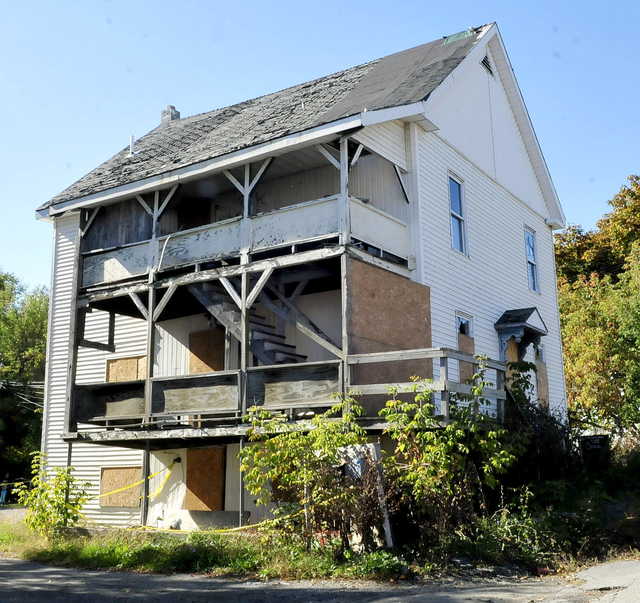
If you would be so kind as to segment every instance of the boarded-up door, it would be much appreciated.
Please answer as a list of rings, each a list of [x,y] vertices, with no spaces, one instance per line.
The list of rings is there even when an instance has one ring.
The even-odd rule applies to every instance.
[[[188,449],[187,454],[187,462],[186,491],[183,508],[188,510],[199,511],[224,511],[225,458],[226,447],[219,446],[205,449]]]
[[[224,370],[225,342],[225,330],[221,327],[214,328],[202,331],[192,332],[189,338],[189,374],[209,373],[210,372]]]
[[[146,378],[146,356],[136,356],[132,357],[107,359],[107,382],[119,382],[139,380]]]
[[[458,350],[466,354],[473,355],[475,354],[475,347],[474,338],[466,334],[458,332]],[[475,372],[475,365],[472,363],[464,361],[459,361],[459,382],[462,383],[470,382]]]

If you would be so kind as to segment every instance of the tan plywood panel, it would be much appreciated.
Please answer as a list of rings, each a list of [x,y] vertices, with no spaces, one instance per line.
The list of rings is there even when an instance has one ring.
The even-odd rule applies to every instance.
[[[544,408],[549,409],[549,388],[547,367],[545,362],[540,359],[536,359],[536,373],[537,395],[540,405]]]
[[[347,322],[349,337],[349,353],[356,354],[431,347],[431,317],[429,288],[397,274],[349,257],[347,267],[347,287],[348,291]],[[379,363],[354,367],[353,374],[355,384],[406,382],[411,376],[432,377],[432,360],[412,360],[399,362]]]
[[[122,488],[138,481],[141,479],[141,466],[135,466],[133,467],[103,467],[101,471],[100,490],[100,495]],[[112,507],[135,508],[139,507],[141,494],[141,484],[134,487],[108,496],[100,496],[100,505],[104,507]]]
[[[475,354],[475,345],[474,338],[462,333],[458,333],[458,350],[466,354],[473,355]],[[464,383],[470,381],[474,374],[474,364],[467,362],[459,361],[459,382]]]
[[[214,328],[202,331],[192,332],[189,337],[189,373],[194,374],[207,373],[215,371],[224,370],[225,342],[225,330],[221,327]]]
[[[224,511],[225,456],[226,448],[220,446],[211,448],[191,449],[187,450],[186,491],[183,508],[187,510],[200,511]]]
[[[107,359],[107,382],[115,382],[132,381],[146,378],[146,360],[145,356],[136,356],[132,357]]]

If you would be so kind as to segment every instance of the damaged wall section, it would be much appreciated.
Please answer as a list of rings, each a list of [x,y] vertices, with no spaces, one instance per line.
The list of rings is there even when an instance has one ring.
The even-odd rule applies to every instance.
[[[347,331],[349,335],[349,354],[358,354],[431,347],[430,298],[430,288],[390,271],[352,258],[347,258]],[[426,359],[370,364],[352,367],[351,382],[354,389],[360,384],[408,382],[412,375],[429,378],[433,375],[432,360]],[[369,410],[387,396],[368,396],[363,402]]]

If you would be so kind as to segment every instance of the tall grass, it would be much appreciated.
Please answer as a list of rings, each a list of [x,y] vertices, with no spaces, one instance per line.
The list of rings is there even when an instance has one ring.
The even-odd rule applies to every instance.
[[[21,524],[0,524],[0,552],[19,556],[24,559],[59,565],[91,569],[108,569],[163,573],[186,572],[216,575],[255,576],[264,578],[307,579],[341,577],[387,579],[406,571],[403,561],[391,553],[380,551],[369,554],[350,554],[347,558],[336,559],[332,547],[319,547],[307,552],[302,542],[273,535],[249,534],[217,534],[209,532],[195,532],[185,537],[164,533],[148,533],[130,530],[112,530],[85,536],[69,535],[47,540],[31,533]]]

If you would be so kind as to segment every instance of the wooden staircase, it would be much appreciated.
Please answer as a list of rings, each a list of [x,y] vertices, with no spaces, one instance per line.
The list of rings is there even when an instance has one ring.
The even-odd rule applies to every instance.
[[[305,362],[308,356],[296,353],[296,347],[285,343],[285,336],[269,323],[265,317],[250,309],[249,313],[250,347],[252,353],[261,364],[269,365]],[[203,283],[197,283],[187,286],[190,292],[218,322],[239,341],[241,340],[241,314],[234,302],[230,300],[226,292],[212,283],[207,282]]]

